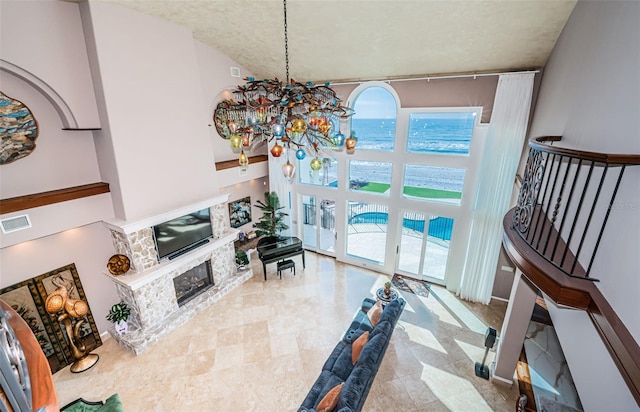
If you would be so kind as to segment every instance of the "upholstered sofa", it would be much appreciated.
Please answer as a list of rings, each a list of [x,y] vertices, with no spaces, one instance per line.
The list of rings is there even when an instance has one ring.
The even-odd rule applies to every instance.
[[[376,323],[377,316],[373,317],[374,327],[370,318],[373,311],[379,311],[374,300],[366,298],[343,337],[337,344],[324,365],[321,372],[297,412],[314,412],[326,406],[328,399],[333,396],[334,409],[326,409],[341,412],[361,411],[390,341],[394,329],[406,303],[403,299],[399,298],[386,305],[379,315],[379,319]],[[363,336],[367,331],[369,336]]]

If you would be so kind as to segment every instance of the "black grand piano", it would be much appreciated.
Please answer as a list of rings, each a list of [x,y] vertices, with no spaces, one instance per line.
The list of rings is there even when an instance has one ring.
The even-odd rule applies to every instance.
[[[303,268],[305,268],[305,255],[301,240],[296,237],[266,237],[259,240],[257,244],[257,248],[258,254],[263,266],[264,279],[266,282],[266,265],[290,257],[298,255],[302,255]]]

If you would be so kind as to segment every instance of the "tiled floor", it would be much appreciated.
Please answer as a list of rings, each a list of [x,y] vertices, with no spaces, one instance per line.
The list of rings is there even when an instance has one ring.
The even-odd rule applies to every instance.
[[[54,375],[59,402],[63,405],[79,397],[89,400],[105,399],[115,392],[119,394],[127,411],[296,411],[318,375],[327,357],[348,326],[363,298],[368,297],[389,278],[383,275],[340,263],[332,259],[308,252],[306,271],[297,257],[297,277],[285,271],[281,280],[276,277],[274,265],[268,265],[268,281],[263,281],[261,263],[253,258],[254,277],[141,355],[136,357],[109,338],[97,351],[101,359],[92,369],[80,374],[70,374],[68,367]],[[484,332],[487,326],[500,329],[507,304],[498,302],[487,306],[460,301],[444,289],[434,286],[428,299],[401,292],[407,303],[365,404],[363,411],[513,411],[517,394],[517,384],[504,389],[474,375],[474,362],[482,360]]]

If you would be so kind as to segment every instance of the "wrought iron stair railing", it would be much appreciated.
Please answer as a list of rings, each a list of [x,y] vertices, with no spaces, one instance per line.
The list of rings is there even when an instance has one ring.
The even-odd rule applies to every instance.
[[[530,149],[517,204],[513,216],[513,225],[523,240],[538,253],[566,275],[593,281],[599,280],[591,276],[591,270],[626,167],[640,164],[640,155],[616,155],[579,151],[550,145],[546,143],[561,141],[561,136],[535,138],[529,143]]]
[[[635,399],[640,407],[640,346],[597,286],[597,280],[591,274],[601,241],[625,172],[628,167],[640,165],[640,155],[594,153],[561,147],[552,144],[562,140],[559,136],[530,139],[528,160],[522,179],[517,205],[507,212],[503,220],[504,233],[503,242],[507,253],[526,278],[556,303],[586,311]]]

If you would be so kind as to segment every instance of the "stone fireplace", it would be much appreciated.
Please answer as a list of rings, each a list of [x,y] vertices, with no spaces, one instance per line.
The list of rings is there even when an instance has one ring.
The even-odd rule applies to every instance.
[[[119,336],[112,327],[109,332],[118,342],[136,354],[142,353],[162,338],[207,308],[227,293],[253,276],[253,270],[236,271],[234,243],[237,237],[238,230],[229,228],[226,207],[228,194],[152,217],[136,221],[109,221],[104,223],[110,231],[117,253],[127,255],[131,262],[131,270],[123,275],[115,276],[105,271],[105,275],[114,280],[118,295],[131,309],[128,332]],[[152,226],[209,207],[214,237],[205,244],[174,259],[158,261]],[[191,293],[199,287],[198,293]]]

